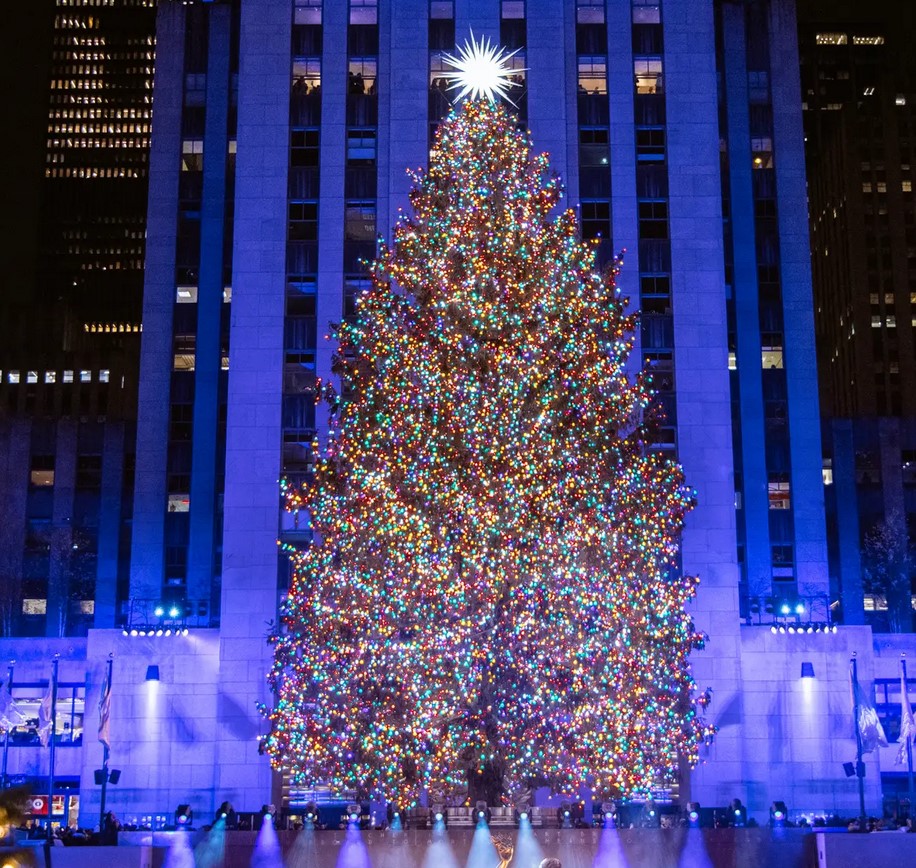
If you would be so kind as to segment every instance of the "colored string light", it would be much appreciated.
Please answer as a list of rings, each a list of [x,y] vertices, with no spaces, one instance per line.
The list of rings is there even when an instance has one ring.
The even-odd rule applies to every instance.
[[[688,654],[700,642],[686,609],[698,582],[678,571],[678,540],[693,497],[676,463],[649,450],[653,395],[648,376],[626,371],[637,322],[614,285],[614,274],[595,271],[595,242],[582,241],[573,211],[552,214],[563,192],[544,155],[532,155],[529,140],[506,109],[481,98],[465,102],[440,127],[430,169],[415,175],[410,214],[401,214],[390,246],[382,244],[355,321],[341,324],[335,371],[353,390],[345,402],[326,384],[322,392],[334,409],[327,447],[317,455],[314,478],[301,489],[283,485],[288,508],[306,516],[316,541],[304,551],[291,550],[294,574],[270,679],[276,698],[263,748],[297,783],[374,793],[403,805],[415,802],[423,791],[460,792],[472,775],[491,769],[504,781],[546,781],[557,791],[570,792],[585,784],[603,796],[633,796],[675,779],[679,758],[696,764],[699,744],[711,734],[694,701]]]

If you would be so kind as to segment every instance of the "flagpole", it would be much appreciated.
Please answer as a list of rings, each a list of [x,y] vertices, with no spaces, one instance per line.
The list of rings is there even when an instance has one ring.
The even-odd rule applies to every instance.
[[[861,832],[866,832],[867,822],[865,807],[865,800],[863,750],[862,737],[859,722],[858,684],[857,675],[857,661],[856,656],[857,652],[853,652],[851,660],[853,688],[854,722],[857,749],[856,760],[856,774],[858,782],[860,809],[859,823]]]
[[[912,738],[908,735],[906,742],[906,749],[908,773],[908,784],[909,804],[908,815],[911,821],[915,819],[914,814],[914,776],[912,746]],[[903,698],[909,711],[910,709],[907,684],[907,670],[905,657],[905,653],[901,653],[900,665],[901,663]]]
[[[103,757],[101,790],[100,809],[100,819],[99,830],[103,841],[106,840],[105,816],[107,788],[109,773],[109,765],[110,750],[107,742],[103,742]],[[110,654],[107,663],[107,676],[105,682],[102,689],[110,691],[112,674],[113,662],[112,656]]]
[[[49,778],[47,839],[50,844],[53,838],[52,828],[55,766],[55,747],[56,713],[57,690],[59,659],[60,654],[55,654],[52,663],[50,731]]]
[[[0,789],[5,790],[7,786],[8,757],[10,736],[10,725],[5,728],[2,762],[2,775],[0,775]],[[12,696],[12,687],[15,661],[10,661],[8,668],[8,677],[5,688]]]

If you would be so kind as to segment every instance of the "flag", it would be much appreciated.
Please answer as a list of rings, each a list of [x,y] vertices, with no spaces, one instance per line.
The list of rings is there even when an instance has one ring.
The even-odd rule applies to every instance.
[[[871,752],[878,746],[887,747],[888,743],[883,728],[876,712],[870,701],[866,697],[857,680],[853,675],[853,670],[851,665],[850,670],[850,678],[854,707],[858,706],[858,718],[856,722],[861,740],[863,754]]]
[[[25,716],[20,712],[16,703],[11,696],[11,687],[8,682],[5,688],[0,687],[0,731],[8,731],[15,727],[20,726],[25,723]]]
[[[47,747],[50,743],[52,732],[52,704],[53,684],[48,686],[48,692],[42,700],[39,706],[38,723],[38,731],[40,743],[43,747]]]
[[[106,749],[110,750],[110,718],[111,696],[111,669],[110,664],[106,668],[106,672],[98,704],[99,712],[98,741],[104,745]]]
[[[912,709],[909,702],[906,682],[901,666],[901,724],[899,740],[900,746],[896,759],[896,764],[901,764],[905,761],[907,753],[907,745],[916,743],[916,723],[913,716]]]

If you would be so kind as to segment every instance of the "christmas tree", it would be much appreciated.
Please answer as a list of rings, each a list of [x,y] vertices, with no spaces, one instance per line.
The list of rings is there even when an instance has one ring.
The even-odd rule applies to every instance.
[[[608,274],[595,271],[595,243],[582,240],[573,211],[554,214],[562,189],[508,110],[480,97],[452,111],[438,131],[428,172],[416,174],[409,215],[401,215],[390,247],[383,244],[354,322],[340,325],[337,373],[352,390],[351,400],[335,403],[329,438],[307,487],[287,491],[288,507],[307,516],[316,541],[293,556],[294,574],[271,678],[276,697],[263,747],[276,767],[290,771],[298,782],[376,793],[406,806],[426,790],[494,799],[515,785],[547,782],[559,793],[587,784],[601,795],[634,796],[673,779],[680,759],[694,764],[705,729],[693,698],[688,656],[697,639],[685,608],[697,584],[677,570],[679,535],[692,498],[678,464],[647,449],[646,428],[652,416],[649,378],[627,374],[636,321]]]

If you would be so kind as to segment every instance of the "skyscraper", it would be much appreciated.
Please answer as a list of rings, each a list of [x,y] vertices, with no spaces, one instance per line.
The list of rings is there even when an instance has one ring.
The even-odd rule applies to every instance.
[[[642,312],[639,352],[650,365],[667,418],[653,447],[676,454],[698,496],[682,544],[683,569],[702,578],[693,618],[709,644],[693,658],[698,686],[713,696],[720,735],[683,791],[712,805],[728,790],[761,811],[771,796],[807,805],[829,788],[835,763],[828,749],[809,744],[805,760],[782,737],[796,708],[773,704],[805,654],[816,654],[825,687],[841,704],[849,686],[823,662],[839,643],[871,642],[867,629],[835,639],[822,629],[830,620],[796,29],[792,0],[563,0],[327,0],[235,0],[231,2],[161,2],[158,8],[129,597],[123,632],[92,631],[81,649],[92,696],[104,654],[115,653],[125,698],[147,699],[122,705],[113,688],[112,732],[121,714],[123,746],[137,745],[132,776],[150,782],[117,795],[151,812],[164,801],[257,806],[282,791],[256,746],[264,725],[255,703],[271,703],[264,677],[289,572],[276,539],[307,545],[308,533],[280,510],[279,478],[304,479],[311,472],[313,443],[327,435],[324,407],[314,405],[316,382],[332,376],[329,324],[351,315],[379,234],[388,235],[412,183],[405,171],[425,166],[437,124],[449,109],[443,58],[472,32],[515,50],[519,118],[566,182],[567,198],[603,262],[625,249],[619,287]],[[142,674],[153,657],[188,738],[159,737],[162,709]],[[804,708],[805,726],[827,726],[831,705]],[[163,635],[191,620],[201,628],[189,636]],[[88,751],[81,764],[87,800],[93,759]],[[842,805],[847,793],[836,789],[826,801]],[[750,801],[748,781],[765,781]],[[795,623],[813,631],[796,642]]]

